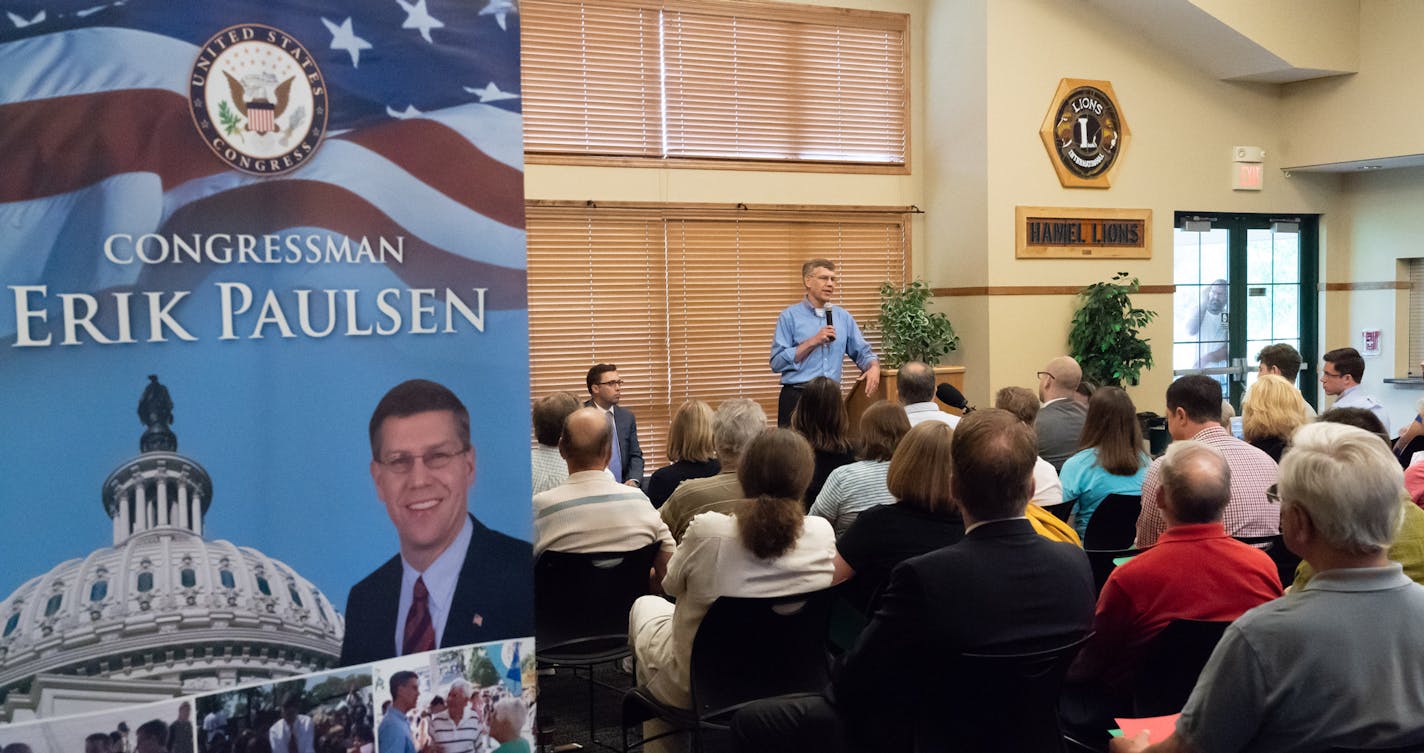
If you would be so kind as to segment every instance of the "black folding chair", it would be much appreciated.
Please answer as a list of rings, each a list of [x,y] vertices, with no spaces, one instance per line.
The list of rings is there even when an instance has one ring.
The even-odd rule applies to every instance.
[[[595,737],[594,685],[617,691],[622,689],[596,681],[593,676],[594,666],[617,661],[632,654],[628,641],[628,614],[633,601],[649,592],[651,566],[662,544],[655,542],[640,549],[624,552],[574,553],[548,551],[542,552],[534,565],[536,630],[536,661],[541,668],[570,668],[575,677],[584,676],[587,682],[589,739],[597,744],[612,748]]]
[[[1133,712],[1136,717],[1154,717],[1177,713],[1182,710],[1202,670],[1230,622],[1216,622],[1181,619],[1171,621],[1148,645],[1132,691]]]
[[[1084,545],[1085,549],[1112,550],[1132,547],[1136,536],[1136,525],[1141,509],[1141,495],[1109,494],[1098,506],[1089,517],[1084,536]]]
[[[1424,740],[1413,744],[1403,746],[1384,748],[1357,748],[1335,747],[1330,748],[1328,753],[1424,753]]]
[[[692,708],[683,710],[660,702],[641,686],[624,694],[623,717],[624,752],[629,751],[628,729],[657,716],[675,728],[669,733],[692,732],[695,751],[702,751],[704,731],[727,731],[731,716],[748,702],[785,694],[822,690],[829,680],[829,659],[826,643],[834,591],[828,589],[795,595],[763,598],[720,597],[713,603],[698,628],[691,651],[690,670]]]
[[[1239,541],[1262,549],[1275,563],[1282,586],[1289,586],[1294,582],[1296,570],[1302,558],[1291,551],[1284,543],[1282,534],[1268,536],[1244,537],[1233,537]]]
[[[1054,505],[1046,505],[1042,506],[1044,510],[1048,511],[1064,522],[1068,522],[1072,511],[1076,507],[1077,499],[1065,501]]]
[[[969,652],[958,654],[942,676],[951,687],[943,696],[945,704],[936,699],[933,725],[937,726],[936,739],[955,741],[955,750],[1001,750],[1022,753],[1061,753],[1065,748],[1058,712],[1058,701],[1064,678],[1075,656],[1091,634],[1049,648],[1019,653],[989,653]]]
[[[1093,575],[1096,590],[1100,593],[1106,581],[1116,567],[1119,560],[1134,557],[1147,549],[1128,548],[1120,549],[1086,549],[1085,553],[1088,558]]]

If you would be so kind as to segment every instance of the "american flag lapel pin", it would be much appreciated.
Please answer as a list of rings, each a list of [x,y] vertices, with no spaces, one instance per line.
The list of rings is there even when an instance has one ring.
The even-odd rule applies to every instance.
[[[482,627],[484,619],[482,615],[478,613],[475,613],[472,619],[472,623],[477,627]]]

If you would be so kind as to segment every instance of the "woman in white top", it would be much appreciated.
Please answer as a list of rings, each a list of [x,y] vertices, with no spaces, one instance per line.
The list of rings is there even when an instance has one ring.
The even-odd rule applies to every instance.
[[[858,461],[832,470],[808,514],[825,518],[831,522],[838,538],[844,534],[862,511],[879,505],[894,504],[895,498],[889,491],[886,481],[890,461],[901,439],[911,428],[905,410],[900,404],[881,400],[869,407],[862,416],[860,422],[861,447]]]
[[[737,474],[748,498],[739,502],[732,516],[710,511],[694,516],[669,564],[663,586],[665,593],[677,599],[675,606],[659,596],[643,596],[634,603],[630,615],[630,641],[636,654],[638,679],[661,701],[686,708],[691,703],[689,669],[692,642],[704,615],[718,596],[771,597],[816,591],[833,586],[835,539],[831,525],[823,518],[805,516],[801,500],[812,474],[813,454],[806,440],[791,430],[775,429],[756,437],[744,452]]]

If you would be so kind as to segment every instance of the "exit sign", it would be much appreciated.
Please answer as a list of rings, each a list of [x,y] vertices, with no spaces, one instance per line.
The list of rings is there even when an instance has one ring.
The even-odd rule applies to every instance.
[[[1239,163],[1233,163],[1232,189],[1244,191],[1259,191],[1263,189],[1264,167],[1262,163]]]

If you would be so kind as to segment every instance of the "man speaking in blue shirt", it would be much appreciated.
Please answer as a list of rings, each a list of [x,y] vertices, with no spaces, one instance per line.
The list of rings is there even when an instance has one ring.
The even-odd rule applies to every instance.
[[[824,259],[812,259],[801,266],[806,294],[802,300],[785,309],[779,316],[771,349],[770,368],[781,375],[781,389],[778,406],[778,427],[789,427],[791,415],[807,382],[823,375],[840,383],[843,359],[848,354],[865,376],[866,395],[872,395],[878,386],[880,374],[877,356],[870,348],[851,314],[843,308],[829,304],[838,280],[834,262]]]

